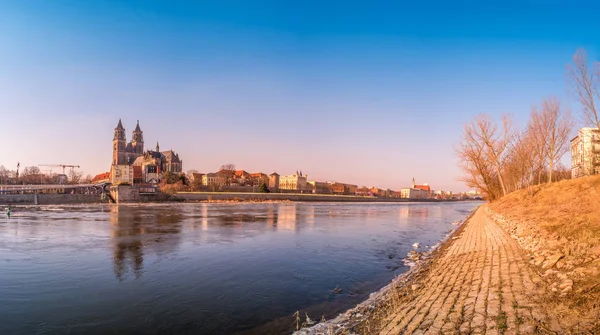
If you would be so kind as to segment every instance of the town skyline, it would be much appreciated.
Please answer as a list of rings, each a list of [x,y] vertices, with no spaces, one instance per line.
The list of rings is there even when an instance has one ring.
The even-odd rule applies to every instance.
[[[141,146],[137,148],[128,148],[132,152],[136,152],[132,158],[123,157],[117,158],[114,150],[111,164],[124,164],[126,159],[131,164],[139,155],[147,151],[159,153],[168,151],[173,152],[173,149],[161,148],[164,150],[159,150],[160,140],[155,141],[156,145],[155,148],[151,142],[145,141],[145,137],[144,132],[139,120],[136,120],[136,125],[134,129],[129,131],[124,125],[121,118],[119,118],[113,139],[114,149],[117,148],[114,140],[119,136],[123,141],[123,149],[132,145],[136,140],[141,142]],[[22,176],[27,168],[36,167],[39,169],[40,173],[46,175],[57,174],[62,167],[63,173],[66,167],[71,169],[76,168],[75,172],[91,177],[110,172],[106,171],[89,173],[81,169],[81,165],[63,165],[57,164],[53,166],[44,164],[23,164],[18,160],[16,169],[11,169],[10,166],[0,163],[0,166],[10,171],[18,170]],[[299,174],[305,177],[309,180],[321,182],[352,184],[354,181],[344,181],[339,179],[321,179],[312,175],[310,179],[308,179],[308,174],[302,172],[302,168],[295,171],[286,171],[279,174],[283,176]],[[365,183],[365,184],[356,183],[355,186],[366,187],[374,187],[386,190],[398,190],[415,185],[415,178],[411,177],[412,181],[403,186],[395,187],[389,187]],[[192,167],[183,169],[182,172],[189,176],[191,171],[200,172],[204,174],[219,170],[223,168],[224,164],[218,168],[214,167],[203,171]],[[225,163],[237,171],[249,171],[268,174],[273,173],[277,173],[277,169],[270,172],[263,170],[249,170],[243,167],[240,167],[233,163]],[[441,191],[456,191],[448,189],[438,189]],[[430,185],[426,181],[423,185]],[[458,191],[459,193],[465,191]]]
[[[459,6],[431,10],[421,5],[375,5],[367,10],[358,6],[313,5],[297,9],[275,2],[261,5],[179,4],[172,7],[156,2],[74,3],[69,5],[38,1],[36,7],[13,1],[0,4],[0,29],[12,32],[3,38],[0,54],[0,109],[5,111],[0,139],[4,144],[1,164],[12,170],[19,161],[23,167],[44,164],[76,164],[87,175],[108,171],[111,147],[106,144],[116,120],[121,117],[129,133],[140,119],[150,147],[158,140],[162,149],[176,149],[185,160],[184,172],[191,169],[208,172],[228,162],[246,170],[286,174],[301,169],[312,178],[399,189],[408,185],[413,177],[438,189],[466,191],[454,151],[464,124],[482,111],[496,117],[505,111],[513,114],[518,125],[523,125],[536,98],[553,94],[575,111],[580,108],[568,97],[564,83],[564,67],[578,47],[587,48],[591,59],[597,59],[592,11],[580,13],[575,6],[547,5],[542,9],[545,19],[531,13],[541,11],[535,4],[511,5],[503,9],[479,7],[470,12]],[[416,22],[412,14],[429,12]]]

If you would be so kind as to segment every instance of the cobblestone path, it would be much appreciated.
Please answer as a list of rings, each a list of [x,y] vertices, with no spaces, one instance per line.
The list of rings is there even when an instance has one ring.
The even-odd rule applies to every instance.
[[[485,215],[484,211],[481,207],[465,225],[460,233],[431,265],[430,270],[419,283],[421,287],[413,291],[399,312],[395,313],[380,334],[528,334],[538,331],[537,326],[548,318],[532,303],[530,297],[544,293],[538,284],[541,280],[531,267],[517,243],[505,232]]]

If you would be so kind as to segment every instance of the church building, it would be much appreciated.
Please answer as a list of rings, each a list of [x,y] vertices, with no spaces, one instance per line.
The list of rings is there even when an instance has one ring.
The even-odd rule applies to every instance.
[[[160,183],[164,172],[182,173],[182,161],[176,153],[172,150],[160,152],[158,141],[156,145],[156,150],[145,150],[144,145],[143,132],[141,129],[138,121],[132,135],[132,140],[128,143],[125,134],[125,130],[120,119],[114,131],[112,163],[111,166],[110,179],[113,184]]]

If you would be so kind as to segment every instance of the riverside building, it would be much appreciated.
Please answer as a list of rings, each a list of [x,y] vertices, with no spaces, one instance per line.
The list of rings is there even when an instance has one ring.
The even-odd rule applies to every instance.
[[[138,121],[136,127],[133,132],[131,141],[127,142],[125,131],[120,118],[118,124],[114,130],[112,163],[110,172],[111,182],[115,184],[156,183],[160,182],[165,172],[182,173],[182,161],[174,150],[160,151],[158,142],[156,145],[156,150],[145,150],[143,134]]]
[[[582,128],[579,131],[577,136],[571,140],[572,173],[572,178],[576,178],[594,174],[600,174],[600,132],[598,128]]]

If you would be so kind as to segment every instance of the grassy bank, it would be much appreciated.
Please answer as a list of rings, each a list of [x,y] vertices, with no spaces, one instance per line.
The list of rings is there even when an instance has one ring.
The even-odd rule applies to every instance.
[[[546,297],[544,303],[566,328],[577,331],[600,331],[600,175],[569,180],[565,180],[555,183],[537,186],[531,189],[512,193],[489,205],[491,213],[495,218],[519,243],[530,254],[531,262],[546,280],[551,295]]]

